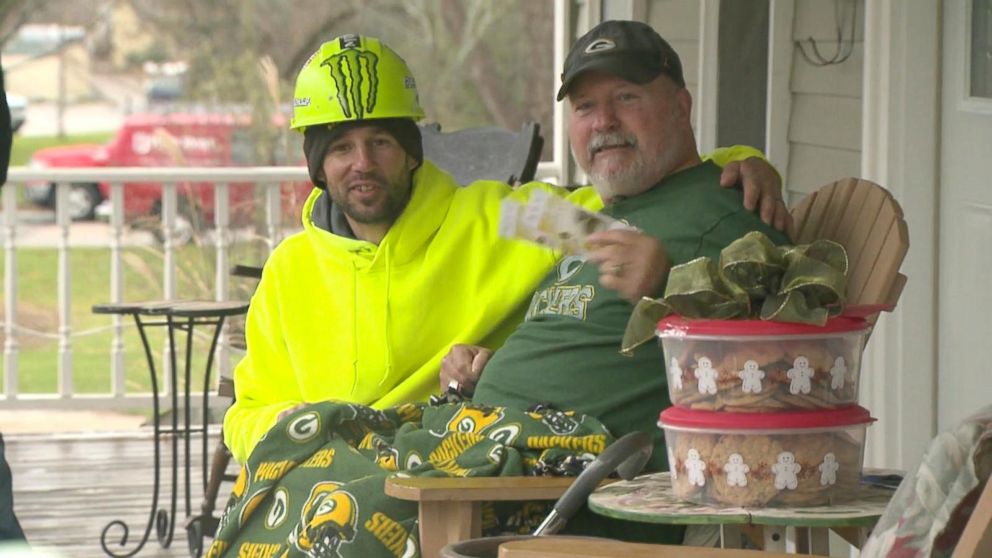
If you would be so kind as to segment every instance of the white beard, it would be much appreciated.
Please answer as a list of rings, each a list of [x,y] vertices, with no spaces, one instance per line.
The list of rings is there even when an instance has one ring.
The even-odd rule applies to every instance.
[[[587,175],[602,199],[606,201],[618,196],[629,196],[633,193],[640,191],[644,173],[644,164],[642,158],[638,157],[629,164],[613,172],[601,174],[591,170]]]

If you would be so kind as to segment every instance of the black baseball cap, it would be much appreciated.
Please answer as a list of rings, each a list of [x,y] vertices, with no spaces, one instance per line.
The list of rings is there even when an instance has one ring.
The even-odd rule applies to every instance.
[[[557,95],[557,101],[563,100],[575,79],[585,71],[598,70],[610,73],[634,83],[641,84],[648,83],[664,72],[680,86],[685,85],[680,59],[670,45],[650,26],[642,22],[611,20],[598,24],[574,43],[566,58],[562,75],[562,84]]]

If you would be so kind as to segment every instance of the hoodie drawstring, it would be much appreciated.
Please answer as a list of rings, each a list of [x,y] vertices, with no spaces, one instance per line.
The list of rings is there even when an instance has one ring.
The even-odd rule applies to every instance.
[[[389,321],[390,313],[390,293],[391,269],[391,247],[387,245],[383,247],[385,252],[384,259],[386,275],[385,282],[385,291],[384,295],[382,324],[385,330],[384,334],[385,348],[385,363],[379,385],[380,387],[384,384],[391,374],[391,369],[393,365],[391,335],[391,329]]]
[[[352,346],[351,350],[352,362],[352,383],[350,391],[353,399],[357,389],[358,377],[359,332],[358,327],[359,321],[357,311],[352,313]],[[351,259],[353,277],[351,282],[352,292],[352,308],[359,309],[358,292],[358,267],[355,261]]]

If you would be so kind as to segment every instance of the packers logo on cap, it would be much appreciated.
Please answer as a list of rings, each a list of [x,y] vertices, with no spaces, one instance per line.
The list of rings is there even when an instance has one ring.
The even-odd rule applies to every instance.
[[[589,54],[597,52],[611,50],[616,48],[616,44],[612,39],[600,38],[589,44],[584,51],[584,53]]]

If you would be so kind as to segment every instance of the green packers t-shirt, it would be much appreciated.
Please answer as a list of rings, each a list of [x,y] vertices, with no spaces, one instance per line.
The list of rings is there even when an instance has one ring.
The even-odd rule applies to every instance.
[[[662,433],[656,424],[660,411],[670,406],[662,352],[657,343],[644,344],[629,357],[619,354],[622,337],[633,306],[615,292],[600,285],[598,267],[577,255],[562,258],[535,292],[524,321],[486,365],[472,400],[482,403],[526,409],[537,403],[549,403],[560,410],[574,410],[598,417],[617,437],[637,429],[655,435],[655,449],[648,470],[667,470]],[[749,231],[760,230],[777,244],[788,242],[786,236],[763,223],[757,215],[743,208],[741,190],[719,187],[720,168],[705,162],[665,178],[648,192],[607,206],[602,212],[624,221],[663,241],[674,266],[701,256],[719,257],[720,250]]]

